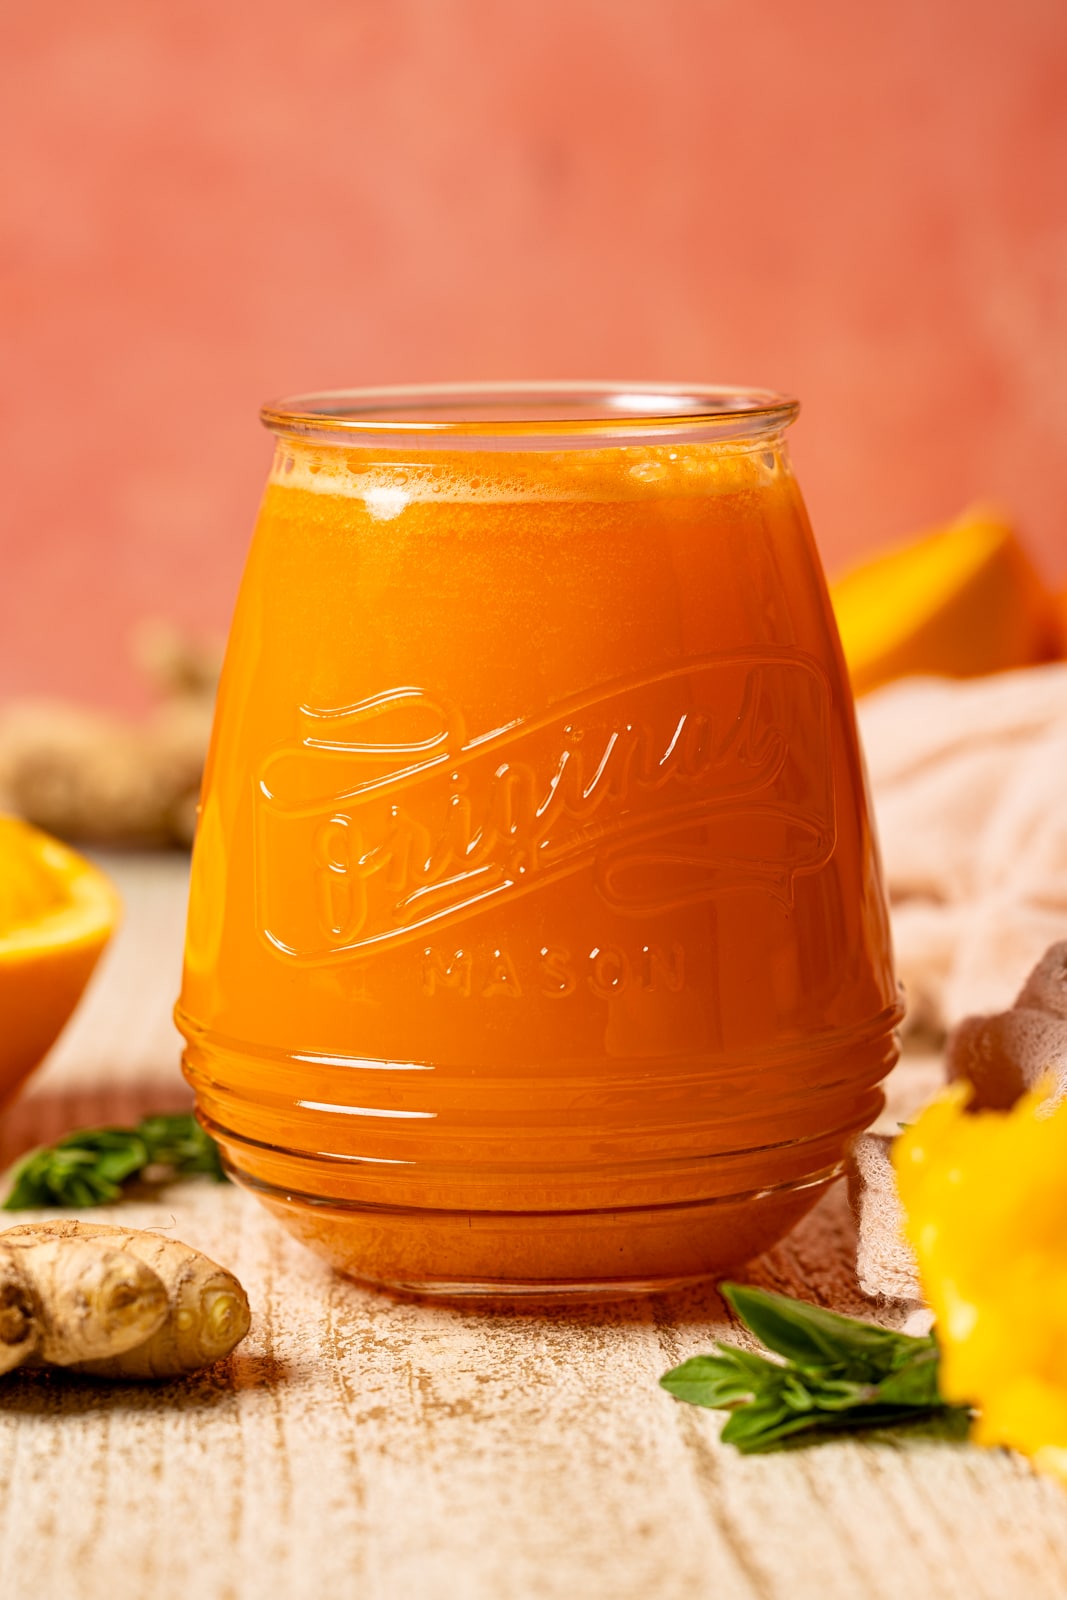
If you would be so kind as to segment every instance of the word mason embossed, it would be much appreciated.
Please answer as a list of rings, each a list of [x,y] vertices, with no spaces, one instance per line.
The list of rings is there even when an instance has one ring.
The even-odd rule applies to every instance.
[[[518,717],[471,736],[461,711],[423,688],[398,687],[337,709],[300,707],[298,737],[269,754],[255,780],[257,916],[260,930],[275,948],[297,960],[322,961],[399,944],[436,925],[474,917],[485,905],[536,891],[577,872],[589,872],[604,907],[624,918],[653,914],[734,890],[759,888],[789,902],[795,875],[819,870],[835,843],[828,689],[822,670],[805,657],[784,654],[714,658],[599,689],[532,718]],[[306,859],[306,875],[274,872],[275,860]],[[809,731],[802,743],[786,736],[798,723]]]

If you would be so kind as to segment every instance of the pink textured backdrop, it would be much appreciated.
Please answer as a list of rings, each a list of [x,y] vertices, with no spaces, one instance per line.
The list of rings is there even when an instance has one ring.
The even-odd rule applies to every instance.
[[[1012,511],[1050,578],[1067,569],[1067,13],[1063,0],[899,0],[892,5],[786,0],[327,0],[301,7],[273,0],[59,0],[3,10],[0,284],[4,481],[0,579],[0,694],[57,690],[116,702],[133,698],[126,638],[135,619],[158,614],[206,630],[225,626],[269,451],[254,418],[259,400],[303,387],[455,378],[603,375],[761,383],[798,392],[806,406],[793,446],[828,565],[990,496]]]

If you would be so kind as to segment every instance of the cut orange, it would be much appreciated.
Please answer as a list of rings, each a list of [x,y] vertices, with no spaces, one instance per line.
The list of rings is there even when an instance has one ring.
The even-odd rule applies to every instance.
[[[48,1051],[73,1010],[117,922],[120,910],[118,897],[109,880],[99,869],[48,835],[15,818],[0,816],[0,1104],[8,1100]]]
[[[854,690],[860,694],[898,677],[920,674],[966,677],[1005,670],[1048,659],[1058,652],[1053,602],[1009,525],[995,514],[975,508],[951,524],[908,545],[891,550],[848,573],[831,585],[831,594]]]

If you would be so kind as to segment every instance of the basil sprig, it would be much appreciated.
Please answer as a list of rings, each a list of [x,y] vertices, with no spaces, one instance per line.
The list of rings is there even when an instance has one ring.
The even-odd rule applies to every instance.
[[[887,1427],[922,1417],[939,1416],[954,1436],[965,1436],[969,1422],[968,1410],[946,1404],[938,1389],[939,1350],[934,1334],[918,1337],[896,1332],[786,1296],[727,1282],[719,1289],[742,1323],[781,1359],[718,1342],[715,1354],[695,1356],[665,1374],[659,1383],[678,1400],[731,1412],[720,1437],[745,1454],[774,1450],[812,1434]]]
[[[156,1168],[161,1179],[202,1173],[226,1182],[217,1146],[190,1113],[146,1116],[134,1128],[108,1127],[75,1131],[49,1146],[32,1151],[15,1170],[12,1189],[1,1208],[9,1211],[54,1207],[87,1208],[120,1200],[125,1184]]]

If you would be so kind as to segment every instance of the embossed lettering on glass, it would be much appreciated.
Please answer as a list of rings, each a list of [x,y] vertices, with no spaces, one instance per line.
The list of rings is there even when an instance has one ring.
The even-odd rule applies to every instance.
[[[782,439],[796,403],[768,393],[568,386],[347,393],[304,397],[265,409],[278,444],[230,635],[196,843],[180,1021],[200,1112],[236,1174],[296,1233],[346,1273],[417,1292],[576,1294],[654,1289],[735,1266],[777,1239],[838,1175],[847,1138],[877,1115],[898,1019],[885,909],[850,696],[823,578]]]

